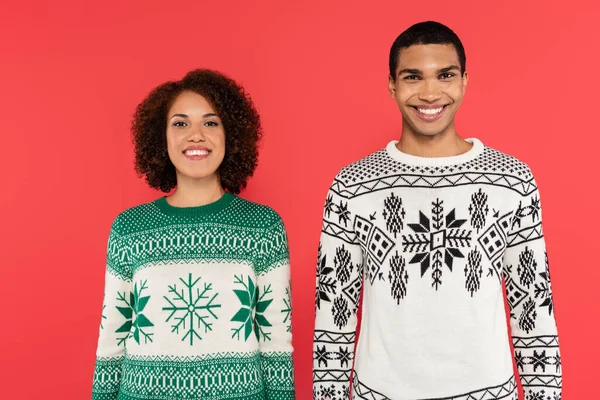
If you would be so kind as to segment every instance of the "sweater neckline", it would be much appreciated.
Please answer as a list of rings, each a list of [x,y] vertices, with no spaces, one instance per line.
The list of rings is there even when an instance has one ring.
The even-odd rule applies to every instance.
[[[202,206],[182,207],[176,207],[169,204],[165,195],[164,196],[154,201],[155,204],[164,214],[185,217],[200,217],[217,213],[229,206],[236,196],[226,191],[221,198],[211,203]]]
[[[461,164],[472,160],[478,157],[484,150],[484,145],[478,138],[468,138],[464,140],[474,145],[466,152],[458,155],[446,157],[425,157],[417,156],[402,152],[396,146],[398,140],[391,141],[386,147],[387,154],[392,158],[404,164],[418,166],[445,166]]]

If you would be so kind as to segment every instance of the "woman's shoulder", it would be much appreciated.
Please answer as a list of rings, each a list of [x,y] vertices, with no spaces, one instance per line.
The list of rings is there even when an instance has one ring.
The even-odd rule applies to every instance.
[[[236,196],[236,200],[234,206],[234,215],[247,224],[253,227],[260,228],[268,228],[278,224],[283,224],[282,218],[275,209],[265,204],[249,200]]]
[[[120,235],[125,235],[136,231],[143,230],[156,225],[159,221],[160,215],[157,211],[156,200],[137,205],[126,209],[117,214],[113,221],[112,228],[114,231]]]

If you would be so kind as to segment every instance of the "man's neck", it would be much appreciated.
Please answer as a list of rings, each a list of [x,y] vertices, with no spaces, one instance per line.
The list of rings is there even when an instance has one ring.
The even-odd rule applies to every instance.
[[[472,148],[472,144],[459,137],[455,131],[447,132],[433,136],[428,136],[416,134],[411,131],[403,131],[402,135],[396,146],[403,153],[419,157],[425,157],[429,158],[436,157],[449,157],[459,155],[468,151]]]

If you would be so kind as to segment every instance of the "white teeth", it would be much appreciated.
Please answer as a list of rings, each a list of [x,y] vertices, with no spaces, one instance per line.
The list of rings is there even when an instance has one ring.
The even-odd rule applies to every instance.
[[[210,153],[206,150],[186,150],[185,153],[185,155],[190,156],[198,156],[207,155]]]
[[[418,111],[423,114],[430,115],[434,115],[440,113],[443,109],[443,107],[439,107],[441,108],[429,109],[418,108]]]

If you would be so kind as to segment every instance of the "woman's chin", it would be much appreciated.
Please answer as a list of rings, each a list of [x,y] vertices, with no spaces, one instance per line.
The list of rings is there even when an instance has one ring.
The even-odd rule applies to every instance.
[[[178,179],[182,179],[188,181],[205,181],[218,180],[217,176],[216,171],[178,171]]]

